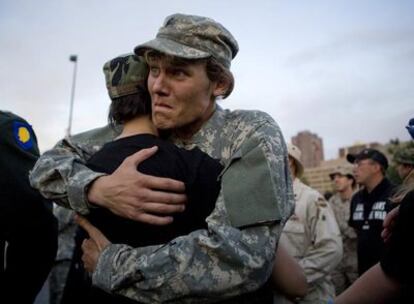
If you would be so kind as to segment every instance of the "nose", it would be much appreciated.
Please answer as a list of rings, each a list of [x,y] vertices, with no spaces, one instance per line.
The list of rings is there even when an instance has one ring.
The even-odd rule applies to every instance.
[[[164,73],[160,72],[158,75],[149,77],[149,89],[152,94],[162,95],[163,96],[168,95],[168,82]]]

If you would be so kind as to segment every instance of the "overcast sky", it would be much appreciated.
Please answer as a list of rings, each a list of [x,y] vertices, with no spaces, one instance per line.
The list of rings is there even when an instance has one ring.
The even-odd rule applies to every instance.
[[[153,38],[166,16],[178,12],[208,16],[218,21],[231,31],[239,43],[240,51],[231,65],[237,84],[232,95],[221,103],[224,108],[258,109],[269,112],[279,124],[287,141],[299,131],[308,130],[323,138],[326,158],[336,158],[338,148],[358,142],[388,142],[390,138],[410,139],[404,127],[409,119],[414,116],[414,1],[404,0],[293,1],[259,0],[254,1],[228,0],[181,1],[95,0],[0,0],[0,109],[12,111],[26,118],[33,126],[37,134],[41,150],[50,149],[65,133],[68,125],[70,97],[74,64],[68,60],[71,54],[78,54],[78,65],[72,134],[105,125],[109,99],[106,92],[102,67],[105,61],[120,54],[131,52],[136,45]]]

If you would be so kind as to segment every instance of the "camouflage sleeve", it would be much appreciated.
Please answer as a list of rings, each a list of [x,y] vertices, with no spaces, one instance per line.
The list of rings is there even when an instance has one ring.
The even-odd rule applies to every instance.
[[[319,197],[316,202],[308,204],[307,217],[307,223],[310,223],[310,234],[314,238],[310,240],[312,244],[306,253],[306,254],[299,262],[304,270],[308,283],[311,283],[323,277],[326,277],[337,266],[341,259],[343,253],[342,242],[338,226],[335,217],[331,208],[323,198]]]
[[[280,235],[282,224],[290,215],[293,204],[293,196],[290,177],[285,174],[287,166],[286,149],[280,133],[271,126],[264,126],[260,129],[256,130],[252,136],[258,138],[261,149],[252,151],[266,155],[266,168],[270,173],[277,188],[274,193],[280,195],[273,200],[275,204],[282,205],[278,209],[280,221],[257,222],[243,228],[233,226],[228,216],[223,191],[218,197],[214,211],[207,219],[208,230],[197,230],[188,235],[177,238],[167,244],[156,247],[132,248],[125,245],[110,245],[102,252],[93,276],[93,284],[109,292],[123,295],[143,303],[209,303],[258,289],[266,282],[271,273],[276,244]],[[260,210],[262,202],[258,199],[255,203],[256,208]],[[232,170],[232,164],[227,170]]]
[[[47,198],[52,199],[58,204],[67,208],[70,208],[82,214],[88,213],[89,205],[86,194],[87,188],[91,182],[104,174],[94,172],[87,168],[85,164],[88,158],[100,149],[104,143],[114,138],[115,134],[113,130],[109,127],[105,127],[85,132],[62,140],[57,143],[55,147],[41,155],[30,174],[30,182],[33,187],[39,190],[42,195]]]
[[[243,227],[267,222],[280,221],[284,224],[291,213],[293,208],[293,200],[292,183],[289,171],[286,148],[284,140],[279,128],[274,122],[267,120],[250,134],[237,151],[233,154],[224,170],[224,174],[222,174],[222,187],[227,215],[233,227]]]
[[[74,220],[74,211],[54,204],[53,212],[55,216],[58,220],[58,249],[56,257],[56,261],[68,261],[72,260],[73,251],[75,246],[75,234],[77,229],[77,225]]]

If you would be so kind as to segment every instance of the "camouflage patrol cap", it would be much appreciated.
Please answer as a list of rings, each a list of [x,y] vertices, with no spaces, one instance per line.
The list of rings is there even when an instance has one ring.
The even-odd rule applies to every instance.
[[[335,167],[329,175],[332,181],[337,173],[338,174],[342,176],[346,176],[350,178],[354,178],[353,175],[353,167],[349,165],[348,166],[342,165]]]
[[[394,156],[394,161],[397,163],[403,164],[412,165],[414,166],[414,148],[412,147],[406,147],[398,149]]]
[[[130,54],[121,55],[105,63],[103,67],[103,71],[105,75],[106,84],[110,98],[112,99],[127,95],[133,94],[138,92],[144,88],[148,74],[148,67],[144,60],[134,54],[130,53]]]
[[[148,49],[153,49],[165,54],[188,59],[199,59],[213,57],[226,68],[230,68],[231,61],[236,55],[238,51],[238,43],[229,31],[219,23],[209,18],[200,16],[179,14],[174,14],[166,18],[163,25],[159,30],[155,39],[137,46],[134,50],[136,54],[141,55]]]

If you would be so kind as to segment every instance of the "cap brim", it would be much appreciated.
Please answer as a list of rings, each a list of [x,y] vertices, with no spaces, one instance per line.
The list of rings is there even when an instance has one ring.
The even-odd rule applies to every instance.
[[[349,163],[354,164],[355,160],[356,160],[356,156],[352,154],[347,154],[346,158],[348,162],[351,162]]]
[[[338,174],[342,174],[340,172],[336,171],[331,173],[330,172],[329,176],[332,181],[334,177],[334,176]]]
[[[145,51],[149,49],[153,49],[162,53],[182,58],[191,59],[201,59],[211,57],[211,54],[188,46],[178,43],[172,40],[159,37],[138,46],[134,49],[135,54],[139,55],[143,55]]]

